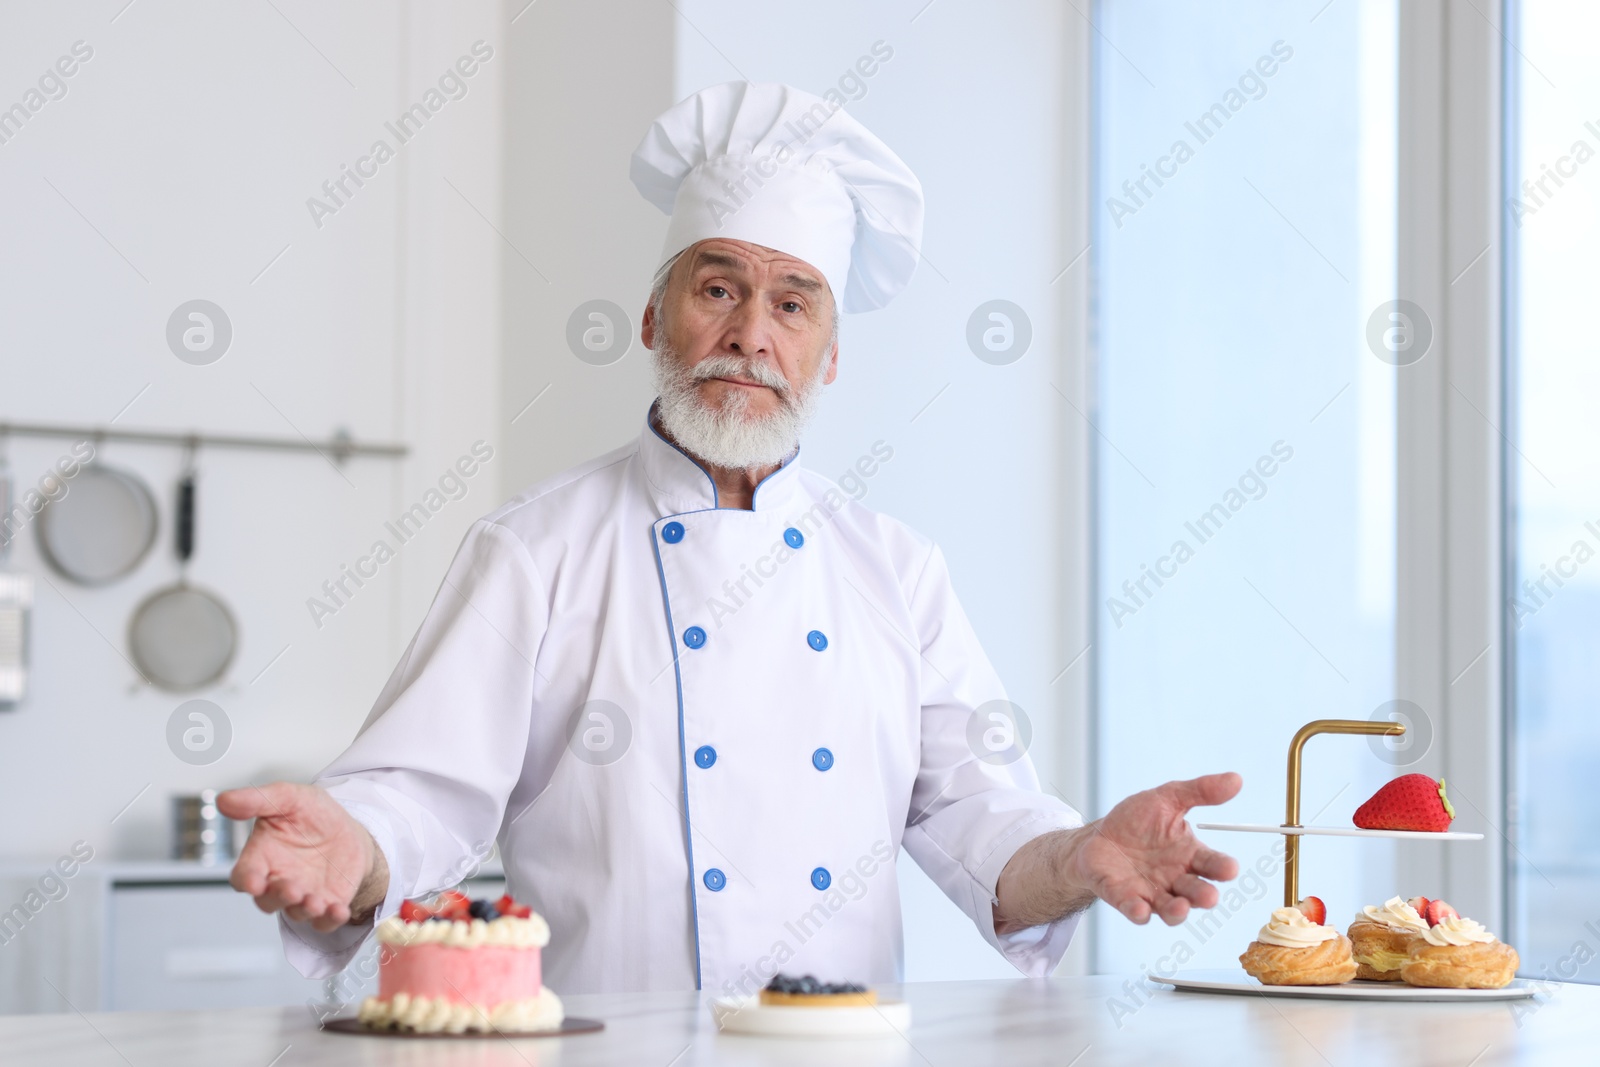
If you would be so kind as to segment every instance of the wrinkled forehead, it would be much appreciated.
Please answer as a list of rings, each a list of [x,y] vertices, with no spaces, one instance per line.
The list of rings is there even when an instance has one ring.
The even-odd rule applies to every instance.
[[[724,274],[731,278],[757,287],[790,289],[817,295],[827,294],[831,299],[831,291],[821,271],[805,261],[772,248],[747,242],[725,241],[701,242],[685,250],[681,258],[681,273],[674,271],[686,284],[697,277],[709,274]]]

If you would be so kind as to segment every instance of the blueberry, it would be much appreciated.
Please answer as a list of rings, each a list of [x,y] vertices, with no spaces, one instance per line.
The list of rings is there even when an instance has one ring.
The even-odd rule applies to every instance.
[[[778,993],[812,995],[847,994],[857,994],[866,992],[866,986],[860,984],[847,982],[829,983],[820,981],[812,975],[807,975],[797,978],[777,973],[769,982],[765,989]]]
[[[493,907],[491,903],[485,900],[479,899],[470,900],[468,911],[471,918],[481,918],[486,919],[490,917],[487,913],[493,911]]]

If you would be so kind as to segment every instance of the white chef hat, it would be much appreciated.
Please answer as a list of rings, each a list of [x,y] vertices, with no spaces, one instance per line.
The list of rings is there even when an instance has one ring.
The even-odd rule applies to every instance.
[[[918,259],[922,236],[923,200],[920,184],[904,162],[841,107],[785,84],[737,82],[708,87],[673,106],[656,119],[633,154],[630,177],[644,197],[672,217],[658,266],[698,241],[718,236],[762,245],[801,259],[823,272],[838,306],[845,312],[869,311],[887,304],[910,280]]]

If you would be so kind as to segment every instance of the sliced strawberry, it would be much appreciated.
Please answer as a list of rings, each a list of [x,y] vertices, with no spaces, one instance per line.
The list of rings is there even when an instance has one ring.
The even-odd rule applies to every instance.
[[[466,921],[470,919],[470,901],[465,895],[453,890],[448,890],[438,896],[433,907],[434,914],[446,919]]]
[[[1323,901],[1319,897],[1309,896],[1299,901],[1296,907],[1308,921],[1318,925],[1323,925],[1326,920],[1326,908]]]
[[[1416,896],[1407,901],[1408,905],[1416,911],[1419,917],[1425,916],[1426,911],[1431,902],[1424,896]]]
[[[1441,900],[1431,900],[1423,917],[1432,926],[1438,925],[1448,918],[1459,918],[1458,912],[1447,903]]]
[[[406,922],[424,922],[433,914],[431,910],[425,906],[411,900],[404,900],[399,910],[400,918]]]
[[[521,918],[528,918],[531,914],[531,908],[526,905],[519,904],[507,892],[496,902],[495,907],[500,915]]]
[[[1356,826],[1367,829],[1433,832],[1446,831],[1456,815],[1445,792],[1445,783],[1423,774],[1408,774],[1389,782],[1356,810],[1353,820]]]

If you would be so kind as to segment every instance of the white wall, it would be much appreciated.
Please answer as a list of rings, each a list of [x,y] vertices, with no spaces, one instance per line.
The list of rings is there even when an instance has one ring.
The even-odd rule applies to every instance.
[[[154,856],[167,849],[167,796],[211,785],[311,774],[348,742],[417,623],[467,522],[498,502],[497,458],[337,614],[315,627],[305,600],[383,535],[383,522],[412,504],[476,438],[495,442],[499,336],[498,237],[447,183],[492,217],[499,205],[504,25],[496,4],[418,5],[366,4],[188,5],[146,0],[130,7],[9,6],[0,39],[0,99],[8,105],[77,40],[94,48],[60,100],[49,102],[0,148],[0,190],[8,232],[0,245],[0,419],[318,437],[344,426],[359,439],[405,441],[413,450],[405,463],[358,459],[337,470],[316,455],[202,451],[198,543],[190,577],[220,593],[240,620],[241,646],[226,680],[203,695],[223,708],[234,730],[230,750],[212,766],[190,767],[167,750],[165,722],[183,698],[144,687],[125,658],[127,619],[140,598],[177,575],[171,551],[171,489],[181,461],[176,449],[107,443],[100,456],[147,479],[163,507],[160,543],[132,575],[104,589],[77,587],[43,565],[31,530],[19,540],[9,566],[37,576],[31,699],[0,717],[0,853],[55,856],[81,837],[103,855]],[[338,213],[315,227],[305,200],[386,132],[383,127],[481,37],[497,53]],[[167,317],[179,303],[200,296],[222,305],[235,328],[231,350],[209,367],[180,363],[163,340]],[[11,471],[28,484],[71,445],[66,440],[11,439]]]
[[[538,480],[622,444],[637,434],[651,399],[647,354],[637,337],[655,257],[665,236],[666,217],[639,196],[628,178],[630,154],[654,117],[673,102],[673,13],[670,4],[536,3],[512,25],[506,117],[505,243],[502,248],[505,326],[500,411],[509,447],[501,485],[507,497]],[[566,344],[567,319],[580,304],[597,299],[613,301],[628,315],[629,349],[620,360],[602,368],[580,361]],[[523,4],[507,0],[513,16]]]

